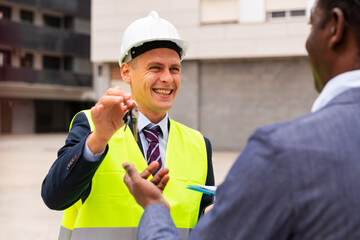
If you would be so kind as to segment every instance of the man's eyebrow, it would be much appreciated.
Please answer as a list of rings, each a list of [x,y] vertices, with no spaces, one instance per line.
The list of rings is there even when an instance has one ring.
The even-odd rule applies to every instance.
[[[164,64],[159,62],[149,62],[147,65],[147,67],[154,66],[164,66]],[[169,65],[172,67],[176,67],[181,68],[181,64],[176,63]]]
[[[172,64],[171,67],[174,67],[181,68],[181,64],[175,63],[177,64]]]
[[[161,66],[165,65],[159,62],[150,62],[146,65],[149,66],[154,66],[155,65]]]

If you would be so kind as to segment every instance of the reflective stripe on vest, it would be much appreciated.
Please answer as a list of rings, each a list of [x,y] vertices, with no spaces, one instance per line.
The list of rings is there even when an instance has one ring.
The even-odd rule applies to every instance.
[[[65,240],[74,239],[78,240],[101,239],[112,239],[116,240],[125,239],[136,239],[137,233],[137,227],[129,228],[123,227],[125,228],[76,228],[72,231],[69,229],[62,227],[60,233],[59,240]],[[190,231],[189,229],[178,229],[179,233],[182,239],[187,239]]]
[[[72,232],[72,230],[67,228],[63,226],[61,226],[60,229],[58,240],[70,240],[72,235],[73,230]],[[64,220],[64,217],[63,218]]]
[[[102,229],[113,230],[122,234],[129,231],[124,229],[133,229],[135,232],[142,214],[143,210],[135,201],[124,184],[123,179],[125,172],[121,165],[125,161],[132,162],[140,173],[148,166],[129,128],[124,132],[124,128],[120,128],[114,135],[108,143],[109,149],[107,154],[93,178],[91,191],[85,203],[80,207],[74,226],[63,226],[70,230],[74,228],[72,239],[84,239],[79,237],[87,231],[93,232],[103,231]],[[170,128],[165,159],[165,167],[170,168],[170,180],[163,194],[168,201],[171,207],[171,214],[177,227],[185,229],[185,233],[197,223],[201,198],[202,194],[186,189],[187,185],[205,184],[207,173],[207,158],[205,142],[203,136],[198,132],[174,121],[170,119]],[[90,111],[84,111],[89,121],[90,126],[92,131],[95,128],[91,119]],[[70,208],[65,211],[63,218],[67,218],[66,214],[67,210],[76,213]],[[72,222],[63,219],[63,222]],[[122,156],[120,160],[118,156]],[[110,232],[108,236],[112,236]]]

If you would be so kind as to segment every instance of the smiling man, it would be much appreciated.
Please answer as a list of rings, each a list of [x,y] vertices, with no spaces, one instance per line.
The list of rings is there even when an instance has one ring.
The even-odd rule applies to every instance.
[[[123,35],[119,63],[123,80],[130,85],[131,94],[118,87],[110,88],[91,110],[82,111],[74,117],[66,143],[58,152],[58,158],[49,171],[42,185],[42,198],[49,208],[59,210],[65,209],[59,239],[118,239],[118,235],[125,239],[135,239],[137,227],[143,211],[136,203],[123,182],[125,172],[122,166],[122,162],[132,162],[138,171],[144,171],[152,161],[157,162],[157,169],[153,169],[153,182],[163,177],[163,171],[156,175],[159,170],[165,167],[170,170],[171,179],[168,183],[164,195],[172,209],[171,214],[180,233],[186,237],[201,215],[206,206],[212,203],[212,198],[185,188],[190,184],[214,185],[214,180],[211,157],[211,143],[197,131],[183,125],[169,118],[168,111],[172,106],[181,84],[181,63],[189,44],[181,39],[175,27],[169,22],[161,18],[153,10],[148,17],[139,19],[128,26]],[[139,111],[137,124],[130,123],[127,129],[121,120],[125,112],[137,107]]]
[[[123,63],[121,69],[122,78],[127,83],[131,85],[131,91],[134,98],[137,101],[140,112],[147,116],[150,121],[156,123],[165,117],[166,113],[172,106],[181,83],[181,66],[179,53],[174,50],[167,48],[155,48],[144,53],[139,57],[134,59],[132,63]]]

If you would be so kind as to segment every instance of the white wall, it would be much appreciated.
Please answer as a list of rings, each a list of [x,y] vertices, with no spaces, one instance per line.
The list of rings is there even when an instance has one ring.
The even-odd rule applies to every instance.
[[[239,2],[239,21],[240,23],[259,22],[264,22],[266,18],[265,1],[266,0],[238,0]]]
[[[306,7],[307,12],[307,16],[309,17],[311,12],[311,8],[312,8],[315,2],[315,0],[307,0],[307,9]]]
[[[292,9],[290,10],[305,9],[307,5],[307,0],[266,0],[266,7],[267,11],[287,10]]]
[[[92,97],[97,100],[98,99],[103,95],[110,86],[110,68],[109,64],[95,63],[93,65],[93,78],[94,82],[95,96]],[[99,69],[101,69],[101,73],[100,74]]]
[[[238,9],[239,7],[238,0],[202,0],[202,7],[200,7],[201,17],[201,23],[211,23],[232,22],[237,21],[238,17]]]
[[[42,54],[41,54],[38,52],[34,52],[33,55],[34,53],[33,57],[34,55],[34,64],[33,68],[37,70],[41,70],[42,69],[43,63]]]
[[[96,62],[116,62],[119,54],[121,38],[126,26],[138,18],[147,16],[150,10],[157,10],[160,16],[174,23],[183,38],[190,42],[190,47],[185,59],[208,59],[251,58],[278,56],[282,57],[293,56],[306,56],[304,43],[309,31],[309,26],[306,18],[287,19],[273,22],[264,20],[265,9],[264,0],[238,0],[243,7],[239,14],[240,23],[200,25],[200,0],[186,0],[182,1],[170,0],[157,0],[147,1],[135,0],[131,1],[119,0],[92,0],[91,51],[91,61]],[[307,6],[306,1],[303,10]]]

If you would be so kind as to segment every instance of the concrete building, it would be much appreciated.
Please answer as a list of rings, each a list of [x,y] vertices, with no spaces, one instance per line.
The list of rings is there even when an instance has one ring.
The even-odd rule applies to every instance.
[[[91,106],[97,98],[93,87],[92,66],[90,59],[90,0],[0,0],[0,133],[15,133],[66,132],[73,115],[82,108]]]
[[[250,134],[260,125],[289,120],[308,113],[317,94],[313,87],[313,79],[305,48],[305,41],[309,32],[308,20],[310,7],[315,0],[135,0],[131,1],[119,0],[91,0],[66,0],[61,2],[53,0],[0,0],[0,119],[1,133],[51,132],[66,131],[71,118],[78,110],[89,107],[111,86],[119,85],[129,90],[129,86],[122,81],[117,63],[122,35],[127,25],[136,19],[146,16],[151,10],[156,10],[160,16],[174,23],[185,40],[189,41],[191,45],[183,63],[182,76],[182,84],[173,108],[170,112],[171,117],[198,130],[211,139],[214,149],[219,150],[241,150]],[[91,38],[91,64],[89,60],[90,34]]]
[[[189,41],[191,45],[183,63],[182,76],[182,84],[173,108],[170,112],[171,117],[199,130],[212,141],[215,150],[231,150],[240,151],[246,143],[247,138],[258,126],[292,119],[308,113],[317,94],[313,86],[313,79],[305,47],[305,42],[310,28],[307,23],[313,0],[150,0],[135,0],[131,1],[119,0],[93,0],[92,4],[91,47],[91,59],[95,66],[94,79],[101,87],[116,85],[128,87],[121,81],[117,62],[122,34],[128,24],[138,18],[146,16],[152,10],[156,10],[160,16],[174,23],[178,29],[182,38]]]

